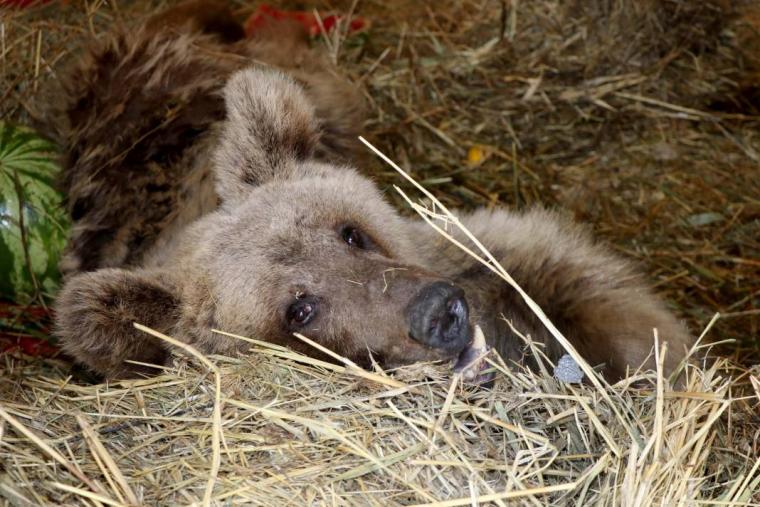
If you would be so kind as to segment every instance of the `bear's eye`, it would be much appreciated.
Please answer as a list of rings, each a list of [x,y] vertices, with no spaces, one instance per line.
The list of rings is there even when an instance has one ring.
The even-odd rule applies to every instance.
[[[366,249],[366,242],[364,237],[360,230],[355,227],[349,226],[345,226],[341,232],[341,236],[345,243],[352,247],[358,248],[363,250]]]
[[[316,298],[308,296],[301,296],[295,303],[291,304],[287,311],[286,317],[289,324],[296,327],[301,327],[309,323],[313,319],[317,312],[317,303]]]

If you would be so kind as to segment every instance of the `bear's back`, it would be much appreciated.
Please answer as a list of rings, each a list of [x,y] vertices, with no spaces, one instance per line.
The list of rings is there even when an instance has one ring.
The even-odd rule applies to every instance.
[[[135,32],[120,28],[103,39],[90,41],[81,60],[63,73],[62,83],[57,83],[54,99],[46,117],[49,128],[64,148],[64,168],[61,184],[74,225],[61,267],[65,276],[106,267],[134,267],[160,256],[182,229],[218,205],[214,184],[212,157],[217,139],[217,125],[226,117],[221,90],[232,72],[254,64],[282,66],[304,85],[322,122],[324,134],[317,154],[334,160],[348,157],[363,115],[359,94],[325,67],[327,60],[311,53],[304,35],[285,23],[276,23],[254,40],[237,40],[235,20],[223,3],[193,2],[155,17]],[[219,23],[227,15],[229,22]]]

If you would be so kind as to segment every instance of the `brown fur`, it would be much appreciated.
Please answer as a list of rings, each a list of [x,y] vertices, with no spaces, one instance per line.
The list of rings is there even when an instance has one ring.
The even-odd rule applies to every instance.
[[[106,266],[139,266],[148,250],[169,230],[178,230],[217,206],[210,158],[217,136],[217,127],[226,114],[221,89],[230,74],[255,62],[285,68],[304,88],[316,107],[321,130],[328,132],[314,148],[320,159],[338,161],[351,156],[356,146],[355,137],[363,115],[358,92],[332,74],[324,57],[309,50],[300,27],[287,22],[277,23],[277,38],[265,33],[258,39],[231,44],[222,42],[216,30],[236,23],[222,3],[194,1],[163,13],[135,33],[120,28],[106,42],[90,41],[85,54],[53,89],[58,92],[48,100],[55,106],[65,97],[63,104],[48,111],[48,129],[66,148],[66,170],[61,184],[75,223],[67,252],[61,267],[65,275]]]
[[[386,203],[373,183],[342,163],[354,159],[353,142],[363,110],[357,95],[291,26],[280,26],[252,41],[226,42],[213,32],[227,23],[223,8],[203,10],[197,2],[165,13],[132,36],[120,31],[107,43],[94,43],[64,89],[69,99],[60,114],[66,121],[60,135],[69,152],[64,185],[75,222],[63,268],[68,277],[57,306],[57,327],[64,349],[99,373],[116,378],[145,370],[124,360],[163,364],[168,355],[165,345],[133,329],[132,322],[139,322],[171,334],[209,353],[232,353],[245,348],[245,343],[210,332],[213,327],[286,345],[310,354],[314,353],[294,337],[285,315],[290,304],[307,294],[318,301],[320,313],[300,331],[361,364],[373,357],[389,366],[452,356],[410,339],[405,312],[419,288],[433,281],[450,280],[464,287],[473,317],[506,358],[522,360],[522,345],[500,317],[546,345],[553,360],[563,352],[512,290],[422,223],[402,218]],[[628,264],[595,244],[582,229],[552,212],[536,209],[522,213],[477,211],[462,218],[591,363],[606,363],[606,372],[614,378],[646,361],[655,327],[670,346],[666,368],[671,370],[692,340],[685,330],[633,273]],[[362,230],[367,242],[363,251],[346,245],[340,234],[346,225]],[[253,62],[268,62],[286,73]]]

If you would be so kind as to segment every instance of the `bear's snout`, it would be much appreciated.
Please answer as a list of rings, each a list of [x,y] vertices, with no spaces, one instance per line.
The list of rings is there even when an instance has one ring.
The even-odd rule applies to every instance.
[[[414,298],[408,308],[408,319],[410,326],[409,334],[411,338],[427,346],[452,352],[457,352],[461,350],[469,343],[471,336],[469,321],[469,310],[464,291],[459,287],[447,282],[438,281],[425,286]]]

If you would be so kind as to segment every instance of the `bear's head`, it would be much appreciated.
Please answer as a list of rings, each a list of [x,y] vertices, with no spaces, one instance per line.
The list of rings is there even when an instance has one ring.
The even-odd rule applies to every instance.
[[[189,317],[196,329],[199,314],[203,326],[288,345],[312,355],[315,351],[293,336],[298,332],[359,363],[366,364],[370,357],[386,365],[449,358],[460,352],[472,337],[464,291],[422,267],[408,223],[383,198],[374,183],[348,167],[319,162],[312,156],[319,142],[321,127],[312,107],[300,86],[279,72],[248,69],[235,74],[224,89],[227,113],[215,159],[219,209],[196,224],[191,234],[188,272],[203,272],[202,283],[190,289],[192,306],[205,308],[201,313],[193,309]]]
[[[67,281],[57,303],[57,328],[65,350],[98,372],[113,378],[147,370],[133,362],[160,364],[167,359],[167,347],[133,328],[134,321],[176,336],[207,352],[228,353],[247,347],[245,342],[213,332],[214,328],[231,333],[285,345],[313,356],[318,352],[293,335],[299,333],[357,363],[367,365],[373,359],[387,366],[454,357],[465,349],[473,335],[463,290],[425,268],[418,254],[412,227],[385,201],[374,184],[351,168],[317,161],[314,155],[317,146],[329,143],[330,133],[324,133],[312,106],[300,86],[280,72],[249,69],[232,76],[225,89],[227,116],[219,134],[214,160],[219,207],[178,233],[179,237],[157,247],[153,260],[136,269],[104,269],[78,275]]]

